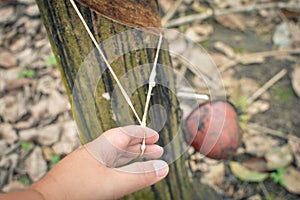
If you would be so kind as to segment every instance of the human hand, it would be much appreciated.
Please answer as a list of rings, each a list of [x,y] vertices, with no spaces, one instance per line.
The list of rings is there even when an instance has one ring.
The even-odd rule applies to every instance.
[[[99,137],[91,142],[85,145],[87,151],[98,161],[106,166],[111,167],[118,167],[128,163],[134,159],[140,157],[141,150],[141,146],[144,134],[146,134],[146,149],[142,157],[150,159],[155,159],[161,157],[163,153],[163,148],[155,144],[158,141],[159,137],[158,133],[151,129],[150,128],[132,125],[128,126],[111,129],[105,132]]]
[[[80,148],[66,157],[59,163],[41,180],[29,188],[40,194],[46,199],[70,199],[74,200],[105,199],[116,199],[156,183],[164,178],[168,173],[169,169],[167,163],[161,160],[153,160],[141,162],[137,162],[121,167],[120,166],[125,164],[136,158],[140,155],[140,147],[145,130],[146,132],[146,143],[147,147],[143,157],[154,159],[159,157],[163,154],[163,150],[160,146],[153,144],[158,140],[159,136],[156,132],[148,128],[143,128],[139,126],[128,126],[109,130],[93,141]]]

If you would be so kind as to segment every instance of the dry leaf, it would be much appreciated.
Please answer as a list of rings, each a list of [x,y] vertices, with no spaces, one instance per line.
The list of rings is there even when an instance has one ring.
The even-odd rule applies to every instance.
[[[13,53],[6,51],[2,52],[0,52],[0,67],[8,68],[15,67],[16,67],[17,63],[17,61]]]
[[[17,181],[12,181],[10,182],[2,188],[2,192],[9,193],[7,192],[19,191],[25,188],[25,187],[21,182]]]
[[[243,54],[241,55],[237,55],[237,58],[238,62],[244,65],[257,64],[259,64],[264,63],[265,59],[266,58],[262,55],[256,55],[254,56],[250,54],[251,55]]]
[[[179,39],[176,39],[172,41],[170,41],[169,47],[171,51],[176,52],[178,54],[182,53],[186,50],[187,46],[187,43],[181,38],[177,38]]]
[[[297,20],[300,16],[300,10],[296,8],[295,9],[289,8],[285,8],[280,10],[284,15],[286,18],[291,19]]]
[[[138,1],[116,0],[112,1],[108,0],[78,0],[78,2],[88,6],[100,14],[106,17],[123,24],[137,28],[161,27],[159,10],[158,5],[156,1]]]
[[[279,147],[275,147],[268,150],[265,156],[265,158],[267,162],[267,166],[269,170],[273,170],[286,167],[287,166],[293,161],[293,157],[292,157],[290,149],[288,145],[284,145],[286,146]]]
[[[219,41],[214,44],[214,48],[215,48],[219,51],[223,53],[230,58],[234,58],[235,56],[235,54],[232,48],[226,44],[222,42]]]
[[[265,101],[259,100],[258,100],[254,102],[247,108],[247,113],[251,114],[252,115],[263,112],[267,111],[270,107],[269,103]]]
[[[259,172],[266,172],[268,171],[267,164],[266,160],[263,158],[259,157],[256,157],[248,159],[242,163],[243,165],[244,166],[248,168],[249,169]]]
[[[29,79],[25,78],[22,78],[18,79],[7,82],[4,89],[8,91],[18,89],[24,86],[25,85],[26,85],[30,82]]]
[[[214,30],[212,25],[210,24],[201,24],[203,25],[198,25],[193,27],[194,31],[204,37],[207,37],[213,33],[213,29]]]
[[[225,65],[225,64],[230,62],[231,60],[227,57],[222,54],[218,53],[210,53],[211,56],[213,60],[218,67]]]
[[[198,42],[204,39],[203,38],[203,37],[198,34],[193,27],[190,27],[190,29],[189,27],[185,33],[185,35],[186,37],[194,42]]]
[[[264,173],[260,172],[252,171],[243,166],[237,162],[231,162],[229,163],[232,173],[236,176],[241,180],[251,182],[260,182],[264,180],[268,177],[268,173]]]
[[[251,153],[249,154],[254,154],[259,157],[264,156],[267,151],[271,148],[279,145],[279,141],[275,139],[272,137],[265,135],[262,134],[254,135],[245,134],[243,138],[246,148],[246,152]]]
[[[211,166],[209,171],[203,174],[202,179],[201,177],[201,182],[205,184],[207,184],[212,187],[217,191],[222,192],[222,187],[224,183],[225,175],[225,167],[224,163],[219,163],[218,165],[212,166]]]
[[[294,90],[298,97],[300,97],[300,65],[297,65],[294,69],[294,71],[293,71],[291,76],[292,80],[292,85]]]
[[[65,112],[69,110],[69,104],[66,98],[61,94],[55,90],[52,90],[49,96],[48,103],[48,112],[53,116],[55,116],[61,113]]]
[[[300,167],[300,138],[294,135],[290,134],[288,136],[288,143],[293,154],[296,161],[297,168],[298,167]]]
[[[295,168],[291,166],[286,169],[284,175],[283,173],[282,177],[285,181],[285,185],[284,186],[289,192],[297,194],[300,194],[300,174],[299,170],[295,169]]]
[[[279,24],[276,29],[272,39],[274,44],[276,45],[281,49],[291,44],[292,41],[290,35],[291,37],[291,34],[289,30],[289,28],[287,24],[283,22],[284,23]]]
[[[246,199],[248,200],[262,200],[263,198],[258,194],[252,196],[248,198]]]
[[[25,169],[29,176],[32,181],[36,181],[40,179],[40,178],[44,176],[47,170],[47,164],[43,157],[42,153],[42,149],[39,147],[35,147],[34,149],[25,161]]]
[[[241,15],[237,14],[230,14],[226,15],[220,16],[216,18],[219,23],[226,27],[233,29],[245,30],[245,26],[243,21],[241,21]]]

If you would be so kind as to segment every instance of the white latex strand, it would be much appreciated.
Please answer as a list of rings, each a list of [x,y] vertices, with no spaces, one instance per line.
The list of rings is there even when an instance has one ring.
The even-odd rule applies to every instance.
[[[143,114],[141,126],[147,127],[146,126],[146,121],[148,110],[149,105],[151,97],[152,90],[155,86],[156,84],[155,80],[156,76],[156,73],[157,63],[159,55],[159,51],[162,41],[162,35],[160,35],[157,47],[157,49],[153,66],[152,70],[150,74],[149,80],[149,84],[147,96],[144,110],[144,114]]]
[[[112,68],[105,56],[103,52],[97,42],[94,36],[91,32],[88,26],[80,12],[74,1],[75,0],[70,0],[70,1],[76,12],[83,24],[85,28],[93,42],[100,54],[108,68],[117,84],[119,87],[126,101],[132,110],[139,123],[142,124],[142,122],[137,113],[130,99],[125,90],[121,84],[118,78]]]
[[[108,68],[113,77],[120,89],[125,99],[128,104],[142,127],[146,127],[146,122],[148,111],[152,90],[155,86],[156,84],[155,80],[156,76],[156,68],[159,55],[159,53],[162,41],[162,34],[160,34],[160,37],[158,42],[157,49],[156,53],[152,70],[150,74],[149,81],[149,86],[143,115],[142,120],[139,117],[130,99],[115,73],[112,68],[100,47],[97,42],[95,38],[84,19],[74,1],[75,0],[70,0],[71,3],[73,7],[85,28],[89,36],[96,47]],[[141,152],[140,156],[142,156],[143,155],[146,148],[145,139],[146,141],[146,132],[145,132],[141,146]]]
[[[160,34],[159,40],[158,42],[157,49],[152,70],[149,77],[149,81],[148,86],[149,84],[148,91],[146,101],[145,103],[144,114],[143,114],[141,126],[144,127],[146,127],[146,122],[148,111],[150,101],[151,97],[152,90],[155,86],[156,84],[155,80],[156,76],[156,73],[157,63],[159,55],[159,51],[161,46],[162,40],[162,34]],[[146,148],[145,139],[146,141],[146,134],[145,132],[143,139],[141,147],[141,156],[143,155]]]

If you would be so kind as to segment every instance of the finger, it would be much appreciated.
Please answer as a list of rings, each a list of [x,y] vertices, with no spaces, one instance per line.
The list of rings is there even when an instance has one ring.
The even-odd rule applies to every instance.
[[[147,145],[144,153],[142,157],[142,158],[155,159],[156,159],[162,156],[163,154],[163,148],[161,146],[157,145]],[[139,144],[137,145],[131,146],[128,150],[129,153],[125,156],[128,156],[128,158],[134,159],[139,157],[141,152],[141,144]]]
[[[115,170],[110,177],[113,182],[112,193],[114,193],[116,199],[123,197],[123,196],[142,189],[154,184],[158,182],[168,175],[169,168],[167,163],[161,160],[152,160],[150,161],[142,162],[138,162],[116,169]]]
[[[137,126],[131,125],[133,126],[128,126],[120,128],[111,129],[107,131],[102,135],[97,138],[91,142],[87,143],[85,146],[89,153],[96,159],[103,164],[110,167],[115,167],[121,165],[126,164],[126,162],[119,162],[119,159],[125,156],[129,153],[132,153],[129,158],[130,158],[128,162],[138,157],[140,153],[140,146],[142,142],[142,138],[133,137],[132,135],[139,135],[146,133],[147,137],[146,142],[147,146],[151,145],[158,140],[158,133],[151,129],[147,128],[142,128],[141,126]],[[128,150],[133,146],[139,146],[134,148],[137,148],[133,150]],[[160,151],[155,154],[149,156],[154,156],[159,155]],[[130,133],[131,135],[125,135]]]
[[[143,141],[144,135],[146,135],[146,144],[153,144],[158,141],[159,137],[158,133],[154,130],[147,127],[144,127],[136,125],[128,125],[130,126],[121,127],[117,128],[119,133],[122,133],[130,137],[130,140],[129,145],[132,145],[140,143]]]
[[[137,158],[138,158],[157,159],[161,157],[163,153],[163,148],[157,145],[151,145],[148,147],[147,145],[147,147],[142,157],[141,158],[140,147],[142,145],[134,145],[136,146],[131,146],[129,151],[131,152],[124,153],[116,160],[113,161],[115,162],[110,162],[109,165],[106,163],[106,166],[113,167],[117,167],[125,164],[128,163]],[[110,161],[112,161],[111,159]]]

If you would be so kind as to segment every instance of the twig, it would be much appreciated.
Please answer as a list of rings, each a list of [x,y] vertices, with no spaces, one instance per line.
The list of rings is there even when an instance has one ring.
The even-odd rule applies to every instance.
[[[263,193],[267,200],[270,196],[270,195],[263,182],[260,182],[259,185],[262,190]]]
[[[262,126],[255,123],[248,123],[247,126],[250,131],[250,129],[254,130],[275,136],[285,139],[287,139],[287,136],[283,133],[279,131],[271,129],[267,127]]]
[[[241,7],[237,8],[233,8],[224,10],[216,10],[215,12],[215,16],[227,15],[229,14],[243,12],[248,12],[260,10],[267,9],[275,9],[292,8],[300,8],[298,4],[282,3],[270,3],[268,4],[258,4],[246,6]]]
[[[188,92],[177,92],[177,97],[179,97],[189,99],[194,99],[205,100],[209,100],[209,96],[205,94],[190,93]]]
[[[279,72],[268,81],[260,88],[249,98],[248,99],[246,103],[248,104],[246,105],[250,105],[251,104],[267,90],[278,81],[285,75],[286,75],[287,71],[286,69],[283,69]]]
[[[259,4],[246,6],[222,10],[217,10],[213,11],[209,9],[206,13],[197,14],[185,16],[180,18],[169,21],[165,26],[168,27],[172,27],[177,26],[194,21],[195,20],[204,20],[208,18],[213,16],[216,17],[224,15],[232,14],[233,13],[248,12],[265,9],[273,9],[292,8],[300,8],[299,4],[279,3],[273,3],[269,4]]]
[[[236,59],[234,60],[232,60],[219,67],[220,72],[223,72],[230,68],[234,66],[238,63],[240,63],[246,58],[253,57],[257,58],[258,57],[269,57],[282,55],[293,54],[300,54],[300,49],[298,48],[296,49],[280,50],[268,51],[262,52],[258,52],[247,54],[242,55],[240,56],[236,56]]]
[[[167,22],[171,19],[176,12],[176,11],[182,2],[184,0],[177,0],[174,5],[170,8],[164,17],[163,17],[161,21],[163,27],[164,26],[165,26]]]
[[[199,20],[201,21],[213,16],[213,11],[210,9],[209,8],[206,12],[199,14],[195,14],[182,17],[181,17],[177,19],[172,20],[165,24],[165,27],[172,27],[177,26],[194,21],[195,20]]]
[[[292,54],[300,54],[300,49],[298,48],[296,49],[280,50],[271,51],[259,52],[249,54],[245,55],[243,55],[243,57],[245,56],[250,57],[248,56],[255,57],[259,56],[268,57],[281,55]]]

